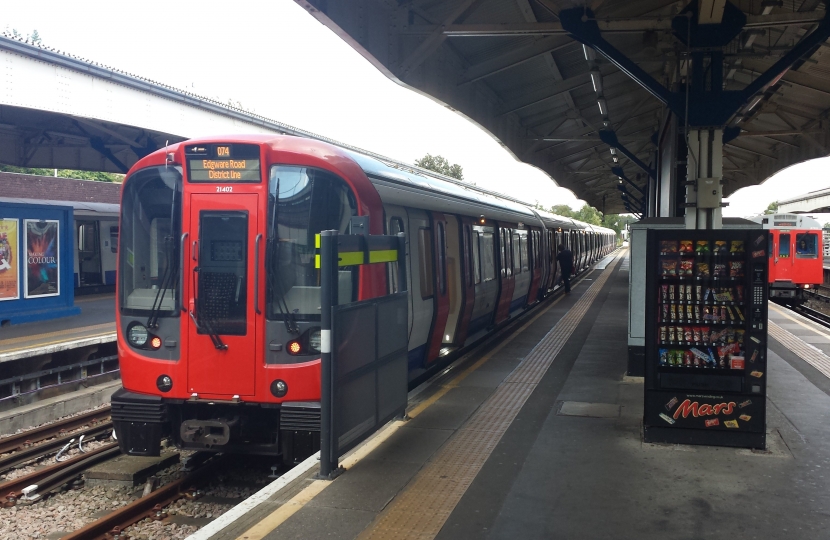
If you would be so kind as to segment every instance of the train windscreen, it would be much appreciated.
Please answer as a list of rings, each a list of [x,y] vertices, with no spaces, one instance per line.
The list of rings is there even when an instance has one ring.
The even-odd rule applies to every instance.
[[[279,165],[271,167],[269,181],[268,251],[267,262],[268,284],[268,318],[275,319],[320,320],[320,295],[319,270],[315,268],[315,235],[324,230],[337,230],[342,234],[348,234],[351,219],[356,213],[356,200],[345,182],[330,172],[307,167]],[[341,268],[338,277],[338,301],[342,304],[355,300],[356,271],[349,268]]]
[[[137,172],[126,180],[123,190],[121,217],[119,268],[121,309],[126,313],[138,314],[155,310],[161,313],[174,313],[177,307],[178,261],[179,240],[181,235],[181,190],[182,178],[181,169],[177,167],[150,167]]]

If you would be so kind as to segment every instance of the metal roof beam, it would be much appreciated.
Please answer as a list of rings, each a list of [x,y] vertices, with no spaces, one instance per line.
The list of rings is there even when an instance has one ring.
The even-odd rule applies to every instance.
[[[449,24],[442,27],[424,26],[424,32],[441,30],[445,37],[518,37],[564,35],[569,33],[560,22],[526,22],[521,23],[459,24]],[[672,17],[663,17],[657,16],[619,19],[590,18],[586,20],[595,22],[601,33],[640,33],[648,31],[672,31]],[[746,29],[770,28],[819,23],[824,19],[824,10],[807,12],[783,13],[763,15],[747,15]],[[702,0],[701,10],[706,3],[717,3],[717,0]],[[723,1],[721,0],[721,18],[723,13]]]

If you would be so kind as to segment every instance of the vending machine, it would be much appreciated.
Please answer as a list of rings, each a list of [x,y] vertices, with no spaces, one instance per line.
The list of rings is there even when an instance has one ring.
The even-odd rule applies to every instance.
[[[767,305],[768,231],[760,229],[720,230],[650,230],[648,234],[647,260],[644,437],[647,442],[719,445],[752,448],[765,448],[765,402],[767,371]]]

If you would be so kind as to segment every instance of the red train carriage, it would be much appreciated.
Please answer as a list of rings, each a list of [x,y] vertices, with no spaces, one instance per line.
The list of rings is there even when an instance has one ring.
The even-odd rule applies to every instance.
[[[122,451],[135,455],[158,455],[161,437],[169,436],[178,447],[281,455],[287,461],[310,454],[319,447],[320,347],[319,274],[315,267],[315,234],[330,228],[346,234],[368,222],[370,234],[406,234],[410,307],[409,380],[425,374],[445,358],[476,341],[549,294],[560,280],[553,255],[557,243],[569,243],[584,265],[612,251],[616,241],[612,230],[584,226],[549,214],[536,213],[520,203],[471,186],[313,140],[283,136],[236,136],[188,141],[151,154],[136,164],[126,178],[122,195],[117,306],[118,344],[123,386],[112,398],[113,418]],[[342,268],[338,274],[340,303],[375,297],[397,289],[396,274],[382,264]]]
[[[804,289],[818,287],[823,281],[822,228],[816,220],[808,216],[793,214],[775,214],[757,218],[764,228],[770,230],[769,243],[767,250],[769,261],[770,298],[784,300],[788,302],[804,302]]]

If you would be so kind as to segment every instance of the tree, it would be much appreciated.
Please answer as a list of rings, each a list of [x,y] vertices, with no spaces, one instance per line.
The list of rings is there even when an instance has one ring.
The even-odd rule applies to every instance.
[[[422,158],[415,161],[415,165],[422,168],[434,171],[439,173],[459,180],[463,180],[463,168],[458,164],[450,164],[447,159],[439,155],[433,156],[428,153]]]
[[[32,32],[31,36],[27,36],[27,40],[30,39],[32,43],[36,45],[40,45],[42,41],[38,31],[36,29]]]
[[[61,178],[89,180],[104,182],[122,182],[124,178],[123,174],[65,169],[57,169],[57,176]],[[0,164],[0,172],[8,172],[32,175],[41,176],[54,176],[55,169],[39,168],[27,168]]]
[[[779,205],[778,201],[772,201],[764,212],[764,214],[773,214],[777,213],[779,206]]]
[[[38,31],[35,29],[32,34],[28,34],[24,37],[20,32],[13,28],[10,30],[8,26],[4,29],[8,33],[15,39],[19,39],[29,41],[33,44],[40,45],[42,41]]]

